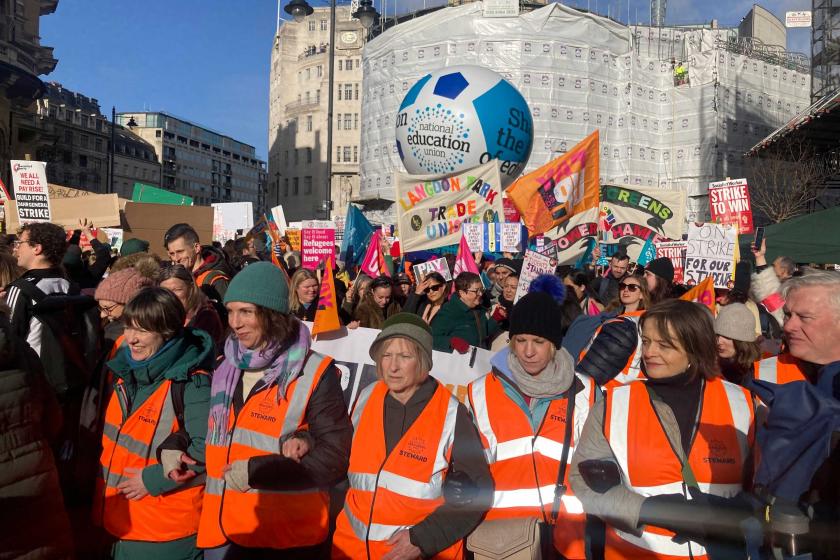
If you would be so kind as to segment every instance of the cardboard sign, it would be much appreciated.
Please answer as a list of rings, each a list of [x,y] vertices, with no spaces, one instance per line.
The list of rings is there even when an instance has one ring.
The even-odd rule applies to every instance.
[[[503,212],[501,183],[498,160],[494,160],[467,171],[444,176],[417,176],[398,174],[396,187],[398,224],[402,251],[407,252],[432,249],[449,245],[457,245],[460,241],[462,223],[500,222]]]
[[[317,270],[320,264],[324,263],[329,259],[335,259],[335,229],[321,228],[307,228],[302,230],[301,243],[301,267],[313,270]]]
[[[119,200],[116,194],[89,194],[91,195],[72,198],[54,199],[50,201],[51,213],[51,222],[60,225],[66,229],[79,229],[79,219],[86,218],[97,227],[119,227],[121,223],[119,204]],[[11,232],[17,231],[21,225],[18,217],[16,201],[6,201],[6,231]]]
[[[128,202],[125,207],[124,214],[125,219],[123,225],[124,239],[138,238],[150,242],[150,251],[168,261],[169,257],[163,243],[164,234],[173,225],[177,223],[188,223],[197,231],[201,243],[209,244],[212,239],[213,229],[213,208],[208,206],[178,206],[174,205]],[[117,195],[101,195],[115,197]]]
[[[445,258],[439,258],[434,260],[414,265],[412,269],[418,284],[422,282],[427,275],[432,272],[436,272],[442,275],[445,281],[451,281],[452,279],[451,273],[447,262]]]
[[[28,223],[41,222],[50,222],[52,218],[45,167],[46,163],[42,162],[19,160],[10,160],[17,213],[20,224],[24,225]]]
[[[687,241],[674,241],[670,242],[663,242],[655,244],[656,250],[656,258],[667,258],[672,262],[674,269],[674,284],[680,284],[684,283],[685,260],[687,245]]]
[[[709,204],[712,222],[724,224],[737,224],[739,233],[752,233],[754,229],[747,179],[737,179],[710,183],[708,192],[709,196]]]
[[[301,251],[301,230],[294,228],[286,228],[286,235],[288,239],[291,246],[292,251]]]
[[[551,264],[552,258],[534,251],[528,250],[525,255],[525,257],[520,275],[514,302],[514,304],[523,296],[527,293],[531,283],[537,276],[544,274],[553,274],[555,266]]]
[[[738,233],[736,226],[710,223],[698,224],[691,223],[689,227],[685,265],[685,281],[687,285],[693,286],[700,283],[706,277],[713,276],[715,288],[731,288],[733,284]]]

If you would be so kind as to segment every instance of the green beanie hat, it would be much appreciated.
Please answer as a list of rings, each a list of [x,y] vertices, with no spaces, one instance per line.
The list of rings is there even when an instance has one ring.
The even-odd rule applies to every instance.
[[[127,256],[129,255],[148,251],[149,247],[149,242],[138,238],[132,238],[124,241],[119,251],[120,256]]]
[[[433,338],[432,332],[428,324],[420,317],[412,313],[405,312],[401,312],[392,316],[385,321],[382,329],[373,342],[369,351],[372,358],[375,360],[374,356],[377,347],[386,340],[396,337],[404,337],[416,341],[427,358],[430,368],[432,364]]]
[[[237,302],[250,303],[283,313],[289,313],[289,288],[286,277],[278,267],[268,262],[256,262],[247,266],[233,277],[224,296],[224,303]]]

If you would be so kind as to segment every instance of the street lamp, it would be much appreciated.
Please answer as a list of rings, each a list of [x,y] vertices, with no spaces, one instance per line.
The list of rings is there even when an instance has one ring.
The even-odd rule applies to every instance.
[[[293,17],[296,23],[301,23],[305,17],[311,15],[314,10],[308,3],[306,0],[293,0],[285,6],[284,11]]]
[[[331,18],[329,48],[328,106],[327,125],[327,174],[326,199],[322,207],[326,215],[326,219],[330,219],[330,212],[332,208],[331,190],[332,180],[333,115],[334,103],[334,71],[336,24],[336,0],[330,0],[330,14]],[[372,0],[361,0],[359,9],[351,15],[359,19],[364,29],[369,30],[379,15],[372,6]],[[291,0],[283,9],[292,16],[297,23],[301,23],[305,17],[312,14],[314,10],[306,0]]]

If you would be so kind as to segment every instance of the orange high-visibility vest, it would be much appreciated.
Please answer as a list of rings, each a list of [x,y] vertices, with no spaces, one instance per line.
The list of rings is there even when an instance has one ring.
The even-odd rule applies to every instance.
[[[244,493],[227,488],[222,470],[228,464],[253,457],[282,453],[282,440],[297,431],[307,429],[305,414],[312,394],[326,370],[332,365],[333,359],[313,352],[308,357],[301,374],[287,386],[285,395],[279,394],[279,383],[250,395],[237,415],[231,405],[229,425],[231,431],[228,446],[206,445],[207,482],[197,542],[197,547],[208,548],[220,546],[229,541],[245,547],[282,549],[318,545],[327,538],[329,494],[325,488],[314,488],[292,491],[261,490],[253,488]]]
[[[213,285],[216,281],[222,280],[229,281],[229,278],[222,272],[218,270],[214,269],[209,269],[196,276],[195,279],[196,286],[200,287],[206,284]],[[209,276],[214,273],[216,273],[213,277],[207,280]]]
[[[628,489],[645,497],[678,493],[689,497],[682,474],[682,466],[668,439],[653,407],[644,381],[609,390],[606,395],[604,432],[622,472],[622,478]],[[722,497],[733,497],[742,490],[745,463],[752,447],[754,435],[754,411],[749,391],[718,378],[704,382],[699,421],[687,460],[702,492]],[[640,538],[607,525],[605,559],[634,558],[665,560],[706,559],[706,549],[695,541],[673,542],[674,533],[658,527],[647,525]]]
[[[443,487],[450,460],[457,414],[458,400],[438,382],[435,393],[423,411],[402,437],[390,454],[386,454],[384,426],[384,401],[389,389],[381,380],[365,388],[353,411],[354,434],[348,476],[350,486],[343,509],[338,519],[333,540],[332,559],[379,559],[391,549],[386,543],[396,532],[416,526],[444,503]],[[463,541],[458,541],[434,557],[438,559],[463,559]]]
[[[157,448],[178,426],[170,389],[173,382],[166,380],[127,418],[123,418],[125,403],[125,390],[122,380],[118,380],[116,389],[111,397],[106,411],[102,442],[103,448],[100,459],[102,469],[95,494],[94,520],[119,539],[154,542],[171,541],[196,534],[203,496],[204,476],[200,475],[176,489],[156,497],[148,495],[138,500],[129,500],[117,490],[118,485],[129,477],[126,473],[127,468],[144,468],[157,464]]]
[[[642,346],[641,336],[637,334],[637,342],[636,349],[629,357],[627,362],[620,372],[603,386],[605,389],[613,387],[617,387],[645,377],[641,370]],[[640,317],[646,312],[643,310],[622,314],[606,322],[628,319],[634,323],[638,329]],[[602,329],[603,325],[596,330],[596,331],[589,343],[579,356],[579,361],[583,358]]]
[[[511,518],[535,517],[550,524],[563,449],[566,426],[567,398],[559,398],[552,401],[536,434],[525,414],[505,393],[503,383],[495,374],[491,373],[471,383],[468,387],[469,402],[495,485],[493,504],[486,516],[487,520]],[[585,559],[585,516],[582,505],[574,495],[568,482],[568,467],[564,479],[567,489],[560,502],[554,533],[555,548],[566,558]],[[596,387],[594,381],[587,376],[579,375],[584,387],[575,396],[572,434],[567,462],[571,464],[575,443],[579,437],[591,406],[594,402]]]
[[[781,354],[760,360],[756,365],[755,370],[755,377],[756,379],[778,384],[784,384],[796,381],[808,381],[801,367],[801,362],[789,353],[786,352]]]
[[[125,335],[121,334],[115,341],[109,353],[108,360],[112,360],[117,354],[123,344],[125,340]]]

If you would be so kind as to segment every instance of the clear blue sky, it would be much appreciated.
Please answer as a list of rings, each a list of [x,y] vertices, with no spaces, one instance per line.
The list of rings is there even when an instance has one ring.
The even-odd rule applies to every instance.
[[[41,78],[60,82],[67,88],[98,99],[103,112],[110,116],[112,104],[120,111],[163,110],[224,133],[255,146],[258,157],[267,157],[268,91],[270,52],[276,25],[276,0],[60,0],[56,13],[41,18],[41,42],[54,48],[58,64],[54,72]],[[736,25],[752,6],[754,0],[668,0],[668,23],[687,23],[719,19],[722,25]],[[810,0],[768,0],[760,3],[782,18],[787,10],[809,9]],[[646,0],[629,0],[631,20],[648,21],[649,4]],[[808,31],[796,30],[789,34],[789,49],[808,52]],[[424,5],[424,0],[391,0],[386,2],[389,16],[397,6],[399,13]],[[604,12],[609,3],[622,20],[626,19],[628,0],[597,0],[598,9]],[[596,0],[569,0],[568,5],[595,8]],[[444,0],[426,0],[426,6],[440,5]],[[309,1],[314,6],[328,5],[324,0]],[[382,12],[382,0],[376,0],[375,5]]]

